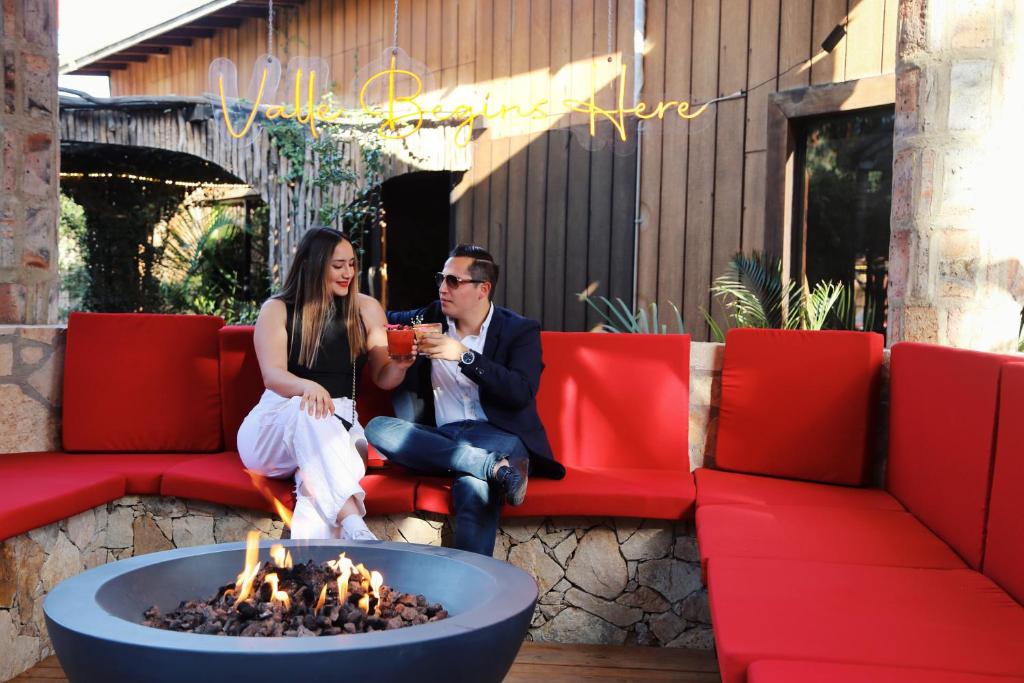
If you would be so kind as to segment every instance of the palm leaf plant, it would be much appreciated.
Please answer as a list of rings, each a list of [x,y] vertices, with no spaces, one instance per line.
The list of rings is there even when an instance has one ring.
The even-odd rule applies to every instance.
[[[660,322],[658,305],[654,302],[635,311],[619,297],[611,300],[604,296],[592,297],[599,284],[595,282],[577,294],[577,298],[591,307],[603,321],[597,328],[602,331],[614,333],[661,334],[684,334],[682,315],[673,302],[668,302],[673,312],[675,331],[669,333],[669,324]]]

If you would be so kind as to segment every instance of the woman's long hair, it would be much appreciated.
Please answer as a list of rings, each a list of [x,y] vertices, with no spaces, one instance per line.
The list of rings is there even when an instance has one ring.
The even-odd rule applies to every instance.
[[[293,305],[294,312],[291,325],[289,356],[295,343],[300,342],[298,361],[301,366],[312,367],[317,358],[325,331],[335,316],[334,295],[326,276],[336,247],[342,240],[352,242],[344,233],[330,228],[314,226],[305,233],[299,243],[282,290],[274,297]],[[354,277],[350,283],[343,309],[352,361],[364,352],[366,341],[366,331],[361,318],[358,304],[359,264],[357,259]]]

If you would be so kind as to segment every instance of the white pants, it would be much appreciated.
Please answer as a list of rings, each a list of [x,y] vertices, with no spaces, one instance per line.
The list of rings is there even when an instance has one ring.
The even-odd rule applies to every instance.
[[[361,516],[365,515],[364,492],[359,483],[365,473],[365,466],[359,452],[367,449],[362,426],[357,422],[347,431],[341,421],[333,416],[317,419],[300,408],[301,397],[285,398],[268,389],[240,426],[237,438],[239,455],[246,468],[270,478],[284,478],[296,475],[296,509],[292,520],[291,537],[309,539],[338,537],[337,517],[346,500],[353,498]],[[338,398],[334,400],[335,413],[350,421],[352,414],[352,401],[347,398]]]

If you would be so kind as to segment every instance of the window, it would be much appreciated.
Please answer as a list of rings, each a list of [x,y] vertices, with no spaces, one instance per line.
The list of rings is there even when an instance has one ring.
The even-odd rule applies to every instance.
[[[799,277],[805,274],[811,284],[825,280],[843,283],[853,298],[838,313],[845,319],[839,326],[885,333],[887,275],[892,177],[894,107],[883,106],[835,114],[796,119],[793,128],[796,158],[793,211],[792,274]]]

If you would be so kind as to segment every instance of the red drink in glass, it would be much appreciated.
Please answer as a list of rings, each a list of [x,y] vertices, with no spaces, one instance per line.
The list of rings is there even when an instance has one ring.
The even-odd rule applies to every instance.
[[[386,331],[387,335],[389,354],[392,359],[400,361],[406,361],[414,359],[413,348],[413,344],[415,337],[415,331],[411,328],[404,328],[400,327],[392,328],[389,327]]]

